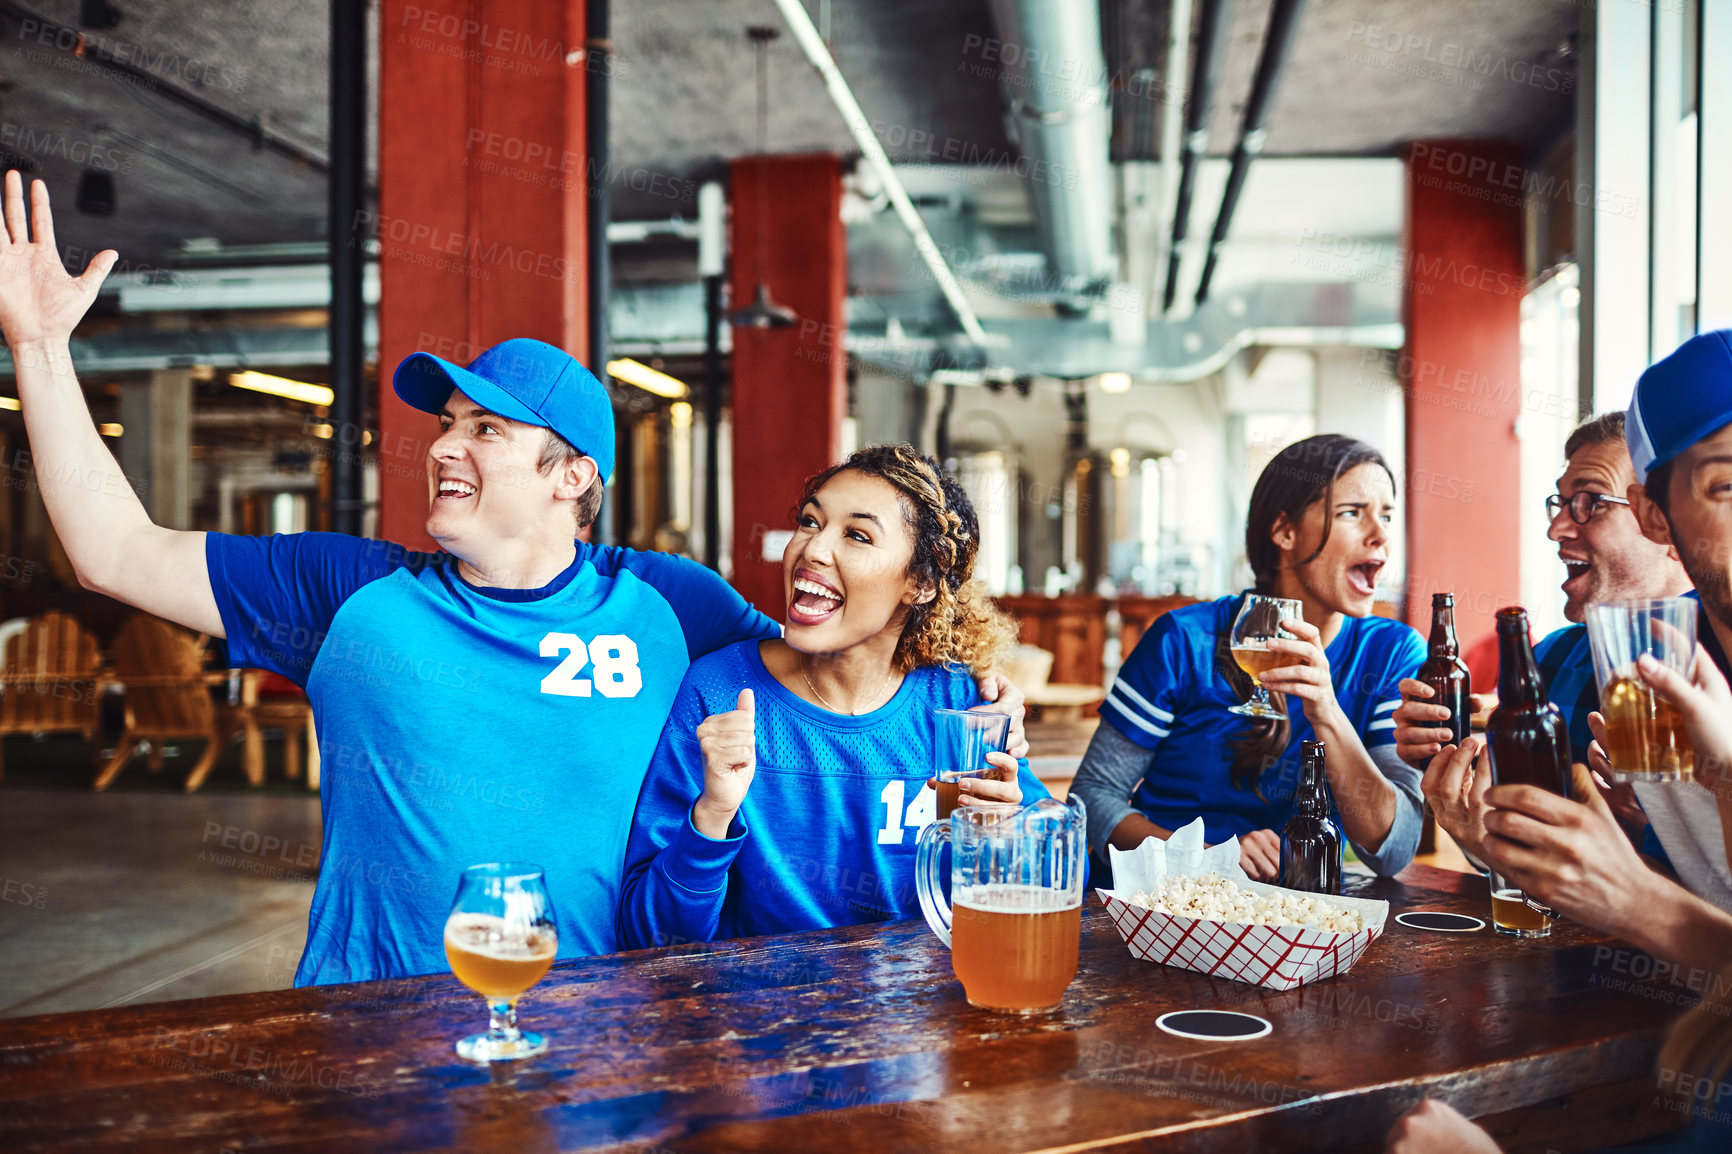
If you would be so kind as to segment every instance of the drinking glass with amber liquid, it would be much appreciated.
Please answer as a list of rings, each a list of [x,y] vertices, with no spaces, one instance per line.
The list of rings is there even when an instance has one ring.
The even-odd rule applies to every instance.
[[[1228,708],[1231,713],[1258,718],[1283,718],[1287,713],[1273,705],[1260,678],[1271,669],[1297,663],[1290,655],[1268,649],[1269,642],[1278,638],[1291,639],[1292,635],[1281,631],[1280,622],[1285,619],[1304,619],[1301,601],[1247,593],[1230,634],[1230,652],[1236,664],[1253,680],[1253,695],[1249,701]]]
[[[1635,666],[1644,653],[1688,678],[1696,646],[1697,602],[1687,597],[1607,601],[1588,605],[1586,615],[1606,733],[1606,752],[1615,782],[1666,782],[1691,779],[1693,772],[1693,750],[1678,710],[1639,678]]]
[[[544,1036],[518,1029],[516,1003],[520,996],[544,977],[557,955],[558,941],[553,910],[541,867],[522,863],[488,863],[464,869],[444,934],[445,951],[455,976],[487,1001],[491,1015],[489,1031],[464,1038],[454,1047],[461,1056],[481,1063],[533,1057],[547,1050]]]

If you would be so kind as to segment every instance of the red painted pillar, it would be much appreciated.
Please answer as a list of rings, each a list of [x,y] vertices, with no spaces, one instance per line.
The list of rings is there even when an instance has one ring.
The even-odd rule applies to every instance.
[[[583,5],[516,0],[443,0],[437,5],[384,0],[381,17],[380,160],[377,232],[381,245],[380,377],[380,537],[430,549],[423,527],[428,507],[425,461],[437,420],[401,404],[391,387],[391,374],[406,355],[421,349],[463,364],[500,340],[528,335],[561,346],[587,362],[585,255],[588,168],[584,134],[585,70]]]
[[[845,235],[840,216],[841,188],[839,159],[829,154],[744,158],[731,163],[730,306],[737,309],[752,302],[760,276],[760,257],[774,301],[797,312],[799,323],[784,329],[733,329],[732,384],[733,585],[756,606],[781,621],[784,611],[779,550],[771,561],[763,558],[766,535],[791,528],[790,511],[808,477],[840,460],[842,423],[846,413],[845,352],[843,347],[846,264]]]
[[[1457,630],[1464,651],[1494,629],[1495,610],[1519,600],[1519,448],[1514,425],[1520,410],[1520,306],[1525,287],[1522,196],[1523,152],[1518,145],[1483,141],[1413,142],[1408,155],[1407,280],[1404,305],[1407,346],[1399,369],[1406,383],[1408,561],[1407,620],[1423,632],[1429,629],[1431,593],[1454,593]]]

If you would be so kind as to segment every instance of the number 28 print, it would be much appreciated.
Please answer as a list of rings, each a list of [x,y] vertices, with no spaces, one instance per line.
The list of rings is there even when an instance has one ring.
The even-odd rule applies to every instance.
[[[573,697],[590,697],[593,691],[607,698],[627,698],[636,696],[643,684],[636,643],[626,635],[598,635],[586,643],[574,633],[549,632],[541,639],[539,651],[541,657],[567,656],[539,682],[543,694]],[[578,677],[588,667],[593,677]]]

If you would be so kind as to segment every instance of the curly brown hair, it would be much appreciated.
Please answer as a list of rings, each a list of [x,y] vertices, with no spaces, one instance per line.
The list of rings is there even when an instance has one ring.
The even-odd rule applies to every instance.
[[[990,669],[1015,642],[1015,629],[1009,618],[992,603],[981,585],[971,580],[979,546],[979,521],[964,488],[934,460],[904,443],[890,443],[861,448],[841,463],[809,478],[794,512],[795,518],[821,487],[841,472],[852,471],[884,480],[898,490],[904,520],[913,538],[913,551],[907,572],[921,588],[934,590],[933,598],[910,607],[893,661],[901,672],[920,666],[956,663],[978,670]]]

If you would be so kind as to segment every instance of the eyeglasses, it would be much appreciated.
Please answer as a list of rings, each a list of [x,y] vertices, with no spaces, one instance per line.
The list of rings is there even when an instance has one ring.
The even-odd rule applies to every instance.
[[[1548,519],[1555,519],[1561,509],[1567,506],[1572,520],[1577,524],[1587,524],[1603,505],[1614,505],[1629,506],[1628,500],[1607,494],[1579,490],[1566,502],[1561,496],[1554,494],[1545,499]]]

